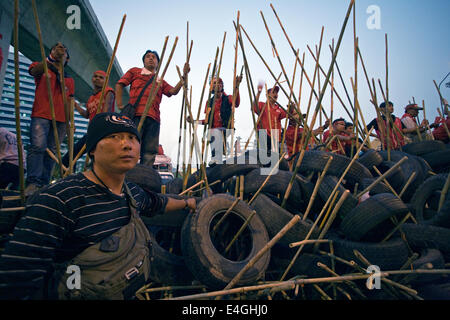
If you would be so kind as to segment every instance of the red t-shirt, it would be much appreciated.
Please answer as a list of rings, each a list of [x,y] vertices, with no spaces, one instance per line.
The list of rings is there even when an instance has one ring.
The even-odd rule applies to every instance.
[[[141,74],[142,68],[135,67],[127,71],[118,82],[119,83],[127,86],[131,84],[130,91],[130,96],[129,103],[134,104],[137,100],[138,96],[145,85],[150,79],[152,75]],[[169,97],[171,96],[170,91],[173,87],[168,84],[165,80],[162,80],[160,87],[154,98],[152,105],[149,109],[147,116],[152,118],[158,122],[160,122],[160,105],[162,98],[163,94]],[[145,91],[136,109],[136,116],[140,116],[143,114],[147,100],[148,99],[152,89],[152,84],[150,84]],[[154,85],[158,86],[159,78]]]
[[[331,151],[342,155],[345,155],[345,145],[349,142],[345,141],[341,141],[337,138],[335,138],[331,144],[330,147],[331,147]],[[330,134],[330,130],[326,130],[323,134],[322,140],[324,143],[328,143],[327,139],[329,138]],[[347,134],[345,133],[340,133],[339,135],[347,136]],[[351,142],[350,140],[350,144],[351,146]]]
[[[301,151],[301,144],[302,134],[304,130],[305,129],[297,126],[297,125],[290,123],[287,128],[285,138],[286,143],[288,151],[288,155],[291,156],[296,153],[300,151]],[[294,148],[294,141],[295,143],[295,151]],[[297,128],[297,133],[296,131]]]
[[[450,139],[444,126],[442,119],[440,121],[441,125],[433,130],[432,134],[436,140],[440,140],[444,142],[444,143],[448,143]],[[446,124],[448,129],[450,130],[450,118],[449,116],[446,120]]]
[[[222,102],[222,97],[226,95],[224,91],[222,95],[220,98],[216,98],[215,102],[214,113],[212,128],[219,128],[223,127],[222,119],[221,118],[220,114],[220,110]],[[236,97],[235,106],[235,108],[238,108],[240,104],[240,99],[239,92]],[[232,106],[233,95],[229,95],[227,96],[230,106]],[[209,102],[207,102],[205,106],[205,114],[209,106]],[[206,118],[203,122],[204,125],[206,121],[209,121]]]
[[[273,106],[267,102],[267,105],[264,111],[260,116],[260,121],[258,125],[258,129],[266,129],[267,134],[271,137],[270,129],[274,130],[277,129],[279,133],[279,138],[281,138],[281,131],[282,127],[281,120],[285,118],[287,115],[285,111],[277,105]],[[264,102],[259,102],[257,107],[253,107],[254,112],[259,115],[263,110],[266,103]],[[269,116],[270,113],[270,118]]]
[[[51,120],[52,116],[47,89],[46,80],[44,74],[35,77],[35,85],[36,83],[35,96],[31,117],[38,117]],[[61,86],[57,80],[56,74],[52,70],[48,69],[50,83],[53,103],[55,111],[55,120],[59,122],[66,122],[64,106]],[[65,78],[65,85],[67,100],[74,95],[74,91],[75,87],[73,78]],[[35,66],[40,62],[33,62],[29,67],[29,73]]]
[[[97,113],[98,105],[100,101],[101,93],[102,91],[97,92],[97,93],[90,96],[86,104],[87,111],[89,112],[89,120],[92,120]],[[106,100],[106,95],[110,92],[114,95],[114,91],[111,87],[107,87],[103,98],[103,107],[104,107]],[[114,112],[114,102],[113,100],[112,110],[107,110],[107,112]],[[99,111],[101,112],[103,108]]]

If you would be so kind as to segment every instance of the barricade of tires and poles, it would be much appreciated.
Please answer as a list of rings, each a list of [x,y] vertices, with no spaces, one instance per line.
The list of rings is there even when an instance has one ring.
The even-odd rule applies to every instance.
[[[358,103],[356,81],[351,83],[355,98],[352,102],[347,93],[350,111],[331,84],[331,89],[355,123],[356,134],[365,141],[355,148],[351,157],[329,152],[325,144],[309,151],[306,147],[317,118],[328,117],[321,104],[337,64],[336,58],[345,28],[354,4],[351,0],[336,46],[332,48],[332,61],[326,74],[318,62],[320,49],[316,58],[316,72],[322,72],[327,78],[317,94],[314,89],[315,74],[312,84],[273,6],[271,7],[302,69],[301,79],[306,77],[317,100],[310,125],[300,116],[305,131],[300,143],[305,148],[287,160],[282,149],[276,163],[262,163],[256,154],[247,151],[213,166],[206,166],[208,147],[205,126],[199,158],[203,161],[196,172],[191,173],[191,162],[197,141],[196,128],[192,123],[193,140],[188,148],[188,166],[183,160],[182,173],[176,177],[164,185],[157,170],[140,164],[127,173],[127,179],[146,189],[176,198],[197,197],[197,211],[191,215],[182,210],[152,217],[142,217],[152,236],[151,281],[138,291],[137,299],[237,299],[244,300],[267,299],[339,299],[344,300],[381,299],[403,300],[450,299],[450,145],[430,138],[405,145],[398,150],[391,150],[388,137],[387,149],[382,143],[379,150],[360,151],[365,143],[370,145],[370,136]],[[2,189],[0,216],[0,232],[2,244],[9,238],[27,202],[22,193]],[[241,47],[250,100],[255,96],[244,48],[241,30],[250,39],[240,23],[237,13],[235,54]],[[186,115],[193,117],[185,79],[180,126],[179,147],[182,141],[182,125],[187,126]],[[365,72],[373,103],[379,117],[375,80],[371,82]],[[289,78],[285,76],[291,92],[284,92],[295,105],[299,114],[300,98],[295,96]],[[217,48],[212,74],[219,77],[222,57]],[[385,91],[379,82],[384,101],[388,101],[387,63]],[[108,71],[108,76],[124,22],[124,17]],[[277,83],[279,79],[270,70],[263,58],[259,55]],[[355,56],[362,57],[355,40]],[[210,69],[209,64],[202,93],[202,99]],[[192,43],[187,48],[187,61],[192,49]],[[16,121],[20,124],[19,112],[16,108]],[[254,129],[259,120],[253,118]],[[263,167],[270,174],[261,174]],[[274,51],[277,55],[275,44],[271,38]],[[200,114],[201,100],[197,118]]]

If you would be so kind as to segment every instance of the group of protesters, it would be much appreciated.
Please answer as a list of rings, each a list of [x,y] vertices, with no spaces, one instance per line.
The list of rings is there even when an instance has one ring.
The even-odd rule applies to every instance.
[[[159,149],[160,117],[160,106],[163,95],[170,97],[178,94],[190,69],[188,62],[184,65],[182,77],[174,87],[160,79],[153,79],[160,61],[158,53],[153,50],[147,50],[142,57],[143,67],[132,68],[123,75],[113,88],[107,85],[103,89],[107,76],[104,70],[96,70],[92,76],[93,91],[84,108],[74,101],[74,106],[79,114],[90,120],[99,112],[120,112],[124,106],[122,98],[124,87],[130,86],[130,98],[128,103],[136,108],[133,120],[137,126],[143,114],[153,86],[157,84],[159,88],[144,119],[141,131],[141,143],[140,160],[142,164],[152,167]],[[272,149],[280,150],[281,142],[284,141],[288,158],[299,152],[306,143],[306,150],[319,146],[328,151],[351,157],[362,142],[354,123],[343,118],[328,119],[316,129],[310,128],[309,141],[304,141],[306,114],[300,114],[292,103],[286,109],[277,102],[280,87],[276,84],[267,90],[267,102],[258,102],[264,86],[260,82],[252,111],[257,115],[256,128],[259,132],[258,146],[270,154]],[[35,78],[36,88],[31,118],[30,141],[26,162],[26,194],[30,195],[43,186],[49,184],[55,162],[51,154],[55,154],[56,147],[52,124],[52,116],[44,72],[43,62],[33,62],[29,68],[29,73]],[[445,127],[449,128],[448,103],[443,99],[445,108],[444,119],[437,117],[432,125],[425,119],[419,123],[418,118],[419,111],[423,109],[414,103],[406,105],[404,115],[400,118],[394,115],[394,104],[389,101],[381,103],[378,109],[378,116],[367,125],[367,131],[358,131],[365,134],[373,128],[372,136],[378,138],[384,148],[399,149],[405,144],[431,138],[448,142],[449,138]],[[64,72],[64,83],[60,78],[60,65],[67,65],[70,58],[68,49],[60,41],[52,47],[46,60],[55,112],[56,127],[60,143],[66,135],[66,108],[74,98],[75,86],[74,79]],[[243,76],[238,76],[233,83],[235,87],[231,96],[225,93],[223,79],[216,77],[211,78],[211,91],[213,95],[205,106],[205,119],[198,122],[209,127],[209,142],[213,146],[215,137],[222,136],[225,142],[228,138],[226,129],[233,128],[232,111],[240,105],[239,87]],[[74,144],[72,157],[76,156],[83,148],[87,139],[86,134]],[[19,161],[2,159],[1,168],[5,167],[9,174],[8,166],[12,163],[17,166]],[[62,164],[65,168],[69,166],[69,153],[62,158]],[[12,186],[18,187],[18,174],[14,173],[14,177],[9,180],[14,182]],[[217,160],[215,146],[211,147],[211,157]],[[289,122],[285,129],[281,120],[286,118]],[[362,151],[366,151],[370,145],[362,145]],[[66,98],[61,94],[64,87],[66,94]],[[103,94],[102,107],[98,105]],[[187,121],[195,121],[188,116]]]
[[[55,263],[79,261],[91,256],[92,249],[96,255],[114,252],[123,252],[120,245],[126,245],[130,229],[145,252],[144,258],[149,260],[149,237],[135,213],[153,215],[175,210],[195,210],[197,201],[193,198],[177,199],[151,192],[125,180],[125,174],[140,161],[143,165],[152,166],[159,151],[160,107],[163,95],[170,97],[178,94],[190,70],[189,64],[185,63],[180,81],[174,86],[159,78],[154,79],[160,60],[157,51],[147,50],[142,57],[143,67],[130,68],[112,88],[105,84],[108,75],[102,70],[95,71],[92,76],[93,91],[84,108],[74,102],[75,82],[69,75],[59,71],[70,61],[69,50],[60,41],[51,48],[46,61],[31,63],[29,73],[35,78],[36,88],[31,118],[30,141],[26,162],[26,195],[30,197],[25,213],[15,227],[12,239],[8,242],[0,259],[0,297],[13,298],[73,298],[73,292],[61,289],[62,277],[55,278]],[[326,121],[315,129],[306,127],[306,114],[301,114],[292,102],[285,108],[277,102],[280,88],[277,84],[266,90],[267,101],[259,102],[264,85],[259,83],[252,111],[258,116],[255,125],[259,138],[266,138],[261,148],[268,152],[278,151],[284,141],[289,159],[303,149],[308,150],[318,147],[342,155],[352,156],[358,148],[365,152],[369,148],[356,133],[358,124],[341,118]],[[368,124],[365,133],[375,129],[374,135],[380,140],[384,148],[399,149],[407,143],[428,138],[449,142],[450,113],[445,100],[445,119],[437,118],[431,126],[426,120],[418,123],[417,116],[421,108],[415,104],[408,104],[401,118],[394,116],[394,103],[387,101],[378,106],[379,116]],[[80,153],[84,147],[91,160],[90,170],[80,173],[75,173],[49,185],[55,162],[48,151],[55,153],[56,141],[52,122],[54,118],[60,143],[66,135],[67,107],[72,103],[81,115],[90,120],[87,134],[74,145],[74,154]],[[242,75],[233,80],[233,95],[225,94],[223,79],[216,77],[211,78],[211,91],[213,95],[206,103],[204,120],[198,122],[217,134],[210,134],[210,144],[213,136],[221,135],[227,140],[226,129],[233,128],[234,109],[240,106],[239,87]],[[83,298],[129,298],[149,277],[149,268],[144,260],[131,262],[115,257],[114,263],[125,269],[123,282],[115,284],[121,291],[112,296],[96,287],[105,296],[82,292]],[[3,170],[19,172],[17,158],[1,156],[0,177],[4,177]],[[130,104],[135,110],[132,120],[119,112],[124,108],[123,89],[130,85]],[[17,148],[14,135],[0,132],[0,138],[7,137],[8,145],[0,140],[1,154],[9,153],[13,147]],[[147,113],[140,133],[138,126],[154,85],[159,88]],[[54,109],[54,117],[51,110],[44,63],[47,65]],[[62,157],[62,165],[69,166],[69,154]],[[282,124],[282,118],[289,122],[285,128]],[[212,149],[211,154],[214,158],[216,150]],[[189,116],[188,122],[195,122]]]

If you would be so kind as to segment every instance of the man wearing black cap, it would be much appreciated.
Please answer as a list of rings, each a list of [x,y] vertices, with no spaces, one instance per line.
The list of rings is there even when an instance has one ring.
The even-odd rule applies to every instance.
[[[160,125],[160,105],[163,94],[168,97],[178,94],[184,82],[181,79],[174,88],[164,80],[158,79],[152,82],[158,66],[160,58],[156,51],[148,50],[144,54],[142,58],[144,68],[130,68],[117,83],[115,87],[116,95],[116,103],[119,110],[124,108],[122,97],[124,87],[130,85],[130,95],[129,104],[134,105],[136,112],[133,120],[138,124],[143,113],[144,113],[146,104],[152,90],[153,85],[158,86],[159,82],[162,81],[160,85],[159,89],[156,93],[152,104],[147,112],[145,121],[141,130],[142,134],[141,163],[152,167],[158,152]],[[189,64],[185,63],[183,70],[184,79],[190,70]]]
[[[417,142],[421,140],[419,137],[417,130],[420,134],[422,139],[426,139],[426,134],[421,134],[427,130],[428,121],[425,118],[418,126],[417,118],[419,111],[424,109],[416,104],[408,104],[405,108],[405,113],[402,117],[401,120],[403,124],[406,128],[404,131],[406,137],[412,142]]]
[[[116,113],[102,113],[95,116],[88,126],[86,149],[93,161],[91,170],[71,175],[44,188],[30,200],[24,214],[15,227],[12,238],[6,245],[0,261],[0,299],[37,298],[60,298],[61,281],[47,282],[53,271],[54,263],[67,263],[75,265],[90,251],[94,250],[99,257],[105,252],[112,256],[126,250],[120,246],[130,241],[128,236],[134,236],[144,229],[139,215],[154,215],[173,210],[187,209],[194,210],[196,206],[195,199],[191,198],[177,200],[147,191],[134,184],[125,181],[125,173],[134,167],[139,160],[140,144],[140,137],[135,125],[131,120]],[[146,265],[148,256],[144,254],[141,263],[125,267],[124,277],[129,280],[135,276],[145,275],[144,280],[148,280],[148,270],[143,269]],[[103,299],[101,288],[94,287],[90,295],[85,296],[83,277],[88,277],[88,272],[103,270],[101,262],[98,269],[87,269],[89,264],[81,265],[81,297],[94,299],[98,289],[98,298]],[[150,244],[148,240],[137,237],[136,244],[145,249]],[[66,297],[73,297],[74,291],[69,291]],[[127,254],[131,260],[134,256],[134,251]],[[123,228],[129,228],[130,232],[122,233]],[[127,263],[123,254],[123,260],[116,263]],[[54,296],[58,287],[58,296]]]
[[[25,195],[30,195],[43,186],[49,183],[54,163],[53,159],[45,152],[48,147],[54,154],[56,148],[52,123],[52,115],[47,88],[47,80],[44,75],[44,66],[42,62],[33,62],[29,67],[29,73],[34,77],[36,85],[34,102],[31,116],[30,135],[30,146],[27,157],[27,187],[25,191]],[[52,47],[49,55],[46,59],[48,70],[55,115],[56,125],[59,140],[61,143],[66,134],[66,115],[59,69],[61,64],[66,65],[69,59],[69,55],[66,47],[59,42]],[[69,105],[73,98],[75,87],[73,78],[65,74],[64,77],[66,100]]]

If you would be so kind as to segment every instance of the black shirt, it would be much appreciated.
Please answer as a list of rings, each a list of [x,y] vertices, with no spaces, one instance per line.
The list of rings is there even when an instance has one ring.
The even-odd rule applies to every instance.
[[[130,212],[126,195],[120,196],[112,193],[108,189],[89,180],[81,172],[65,178],[40,190],[39,194],[31,198],[23,216],[16,225],[11,240],[7,243],[0,259],[0,298],[7,299],[25,298],[33,294],[34,289],[43,288],[47,277],[51,271],[53,263],[58,263],[70,260],[85,249],[112,234],[130,221]],[[133,183],[127,183],[131,193],[137,204],[137,213],[144,215],[153,215],[163,213],[168,199],[155,193],[145,191]]]

